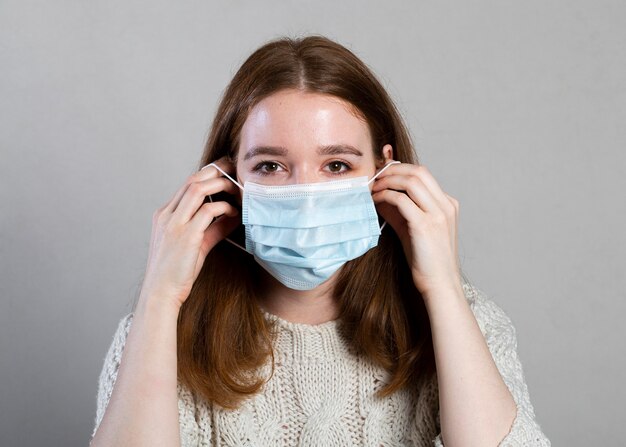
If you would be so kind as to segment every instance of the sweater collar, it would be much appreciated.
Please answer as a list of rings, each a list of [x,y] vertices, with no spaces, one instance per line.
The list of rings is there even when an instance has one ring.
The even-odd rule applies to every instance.
[[[276,326],[280,328],[299,333],[314,333],[322,331],[331,331],[333,332],[337,330],[340,323],[340,319],[336,319],[317,324],[297,323],[286,320],[261,308],[262,313],[267,320],[275,322]]]

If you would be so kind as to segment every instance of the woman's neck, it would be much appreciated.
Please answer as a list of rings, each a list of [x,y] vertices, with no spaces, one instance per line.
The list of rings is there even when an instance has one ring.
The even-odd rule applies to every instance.
[[[333,295],[333,291],[336,274],[323,284],[311,290],[295,290],[288,288],[265,272],[266,277],[263,286],[263,292],[261,296],[261,307],[270,313],[293,323],[302,323],[314,325],[324,323],[337,318],[339,309]]]

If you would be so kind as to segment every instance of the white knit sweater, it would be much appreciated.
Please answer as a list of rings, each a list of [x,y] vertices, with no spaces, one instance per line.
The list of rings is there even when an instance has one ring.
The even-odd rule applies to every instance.
[[[365,358],[353,354],[336,320],[316,325],[292,323],[266,312],[264,317],[277,321],[279,330],[274,347],[276,363],[275,373],[260,393],[245,401],[240,409],[232,411],[195,399],[193,393],[178,383],[178,404],[182,446],[375,446],[443,446],[440,433],[438,391],[436,378],[421,389],[406,388],[383,399],[376,399],[373,393],[389,379],[388,373]],[[463,289],[497,366],[517,405],[517,415],[507,435],[499,446],[551,446],[536,420],[518,354],[515,328],[503,310],[474,286],[464,283]],[[106,356],[99,380],[96,417],[92,438],[100,424],[113,389],[121,359],[124,345],[133,317],[132,312],[121,319]],[[269,363],[262,372],[269,373]]]

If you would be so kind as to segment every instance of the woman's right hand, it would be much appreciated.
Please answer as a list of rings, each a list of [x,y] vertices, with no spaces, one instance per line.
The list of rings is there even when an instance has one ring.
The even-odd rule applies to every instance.
[[[185,302],[210,250],[236,228],[240,223],[239,211],[232,205],[224,201],[203,203],[205,197],[222,191],[233,194],[238,194],[238,188],[213,166],[194,173],[166,204],[154,211],[151,239],[146,272],[141,290],[140,299],[170,300],[177,309]],[[214,162],[227,172],[235,172],[234,166],[224,157]]]

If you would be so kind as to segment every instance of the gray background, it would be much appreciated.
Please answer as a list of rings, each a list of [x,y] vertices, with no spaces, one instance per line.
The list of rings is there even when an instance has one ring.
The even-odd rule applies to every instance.
[[[626,110],[626,4],[620,0],[380,2],[296,1],[285,2],[59,1],[2,0],[0,7],[0,255],[0,446],[85,446],[95,418],[97,378],[118,320],[128,312],[140,288],[146,262],[152,215],[195,169],[221,91],[248,54],[268,39],[281,35],[324,34],[351,48],[379,75],[409,124],[422,163],[429,167],[444,189],[461,201],[460,250],[464,269],[477,286],[503,307],[516,325],[521,359],[539,423],[555,446],[622,445],[626,430],[623,420],[624,386],[625,245],[624,154]]]

